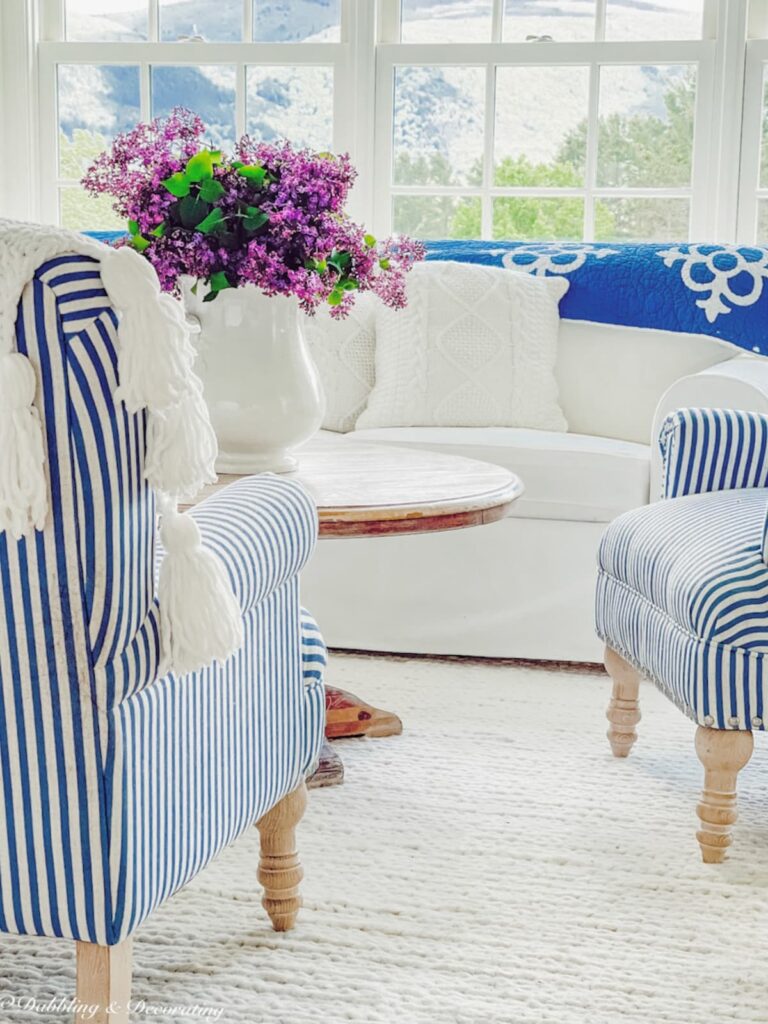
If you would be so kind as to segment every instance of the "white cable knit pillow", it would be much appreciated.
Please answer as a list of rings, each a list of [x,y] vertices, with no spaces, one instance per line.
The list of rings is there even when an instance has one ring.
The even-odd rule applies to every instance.
[[[365,406],[374,383],[375,327],[375,308],[378,302],[375,296],[365,293],[357,296],[354,307],[344,320],[332,319],[327,310],[321,309],[312,317],[305,317],[305,335],[322,381],[326,398],[326,411],[323,423],[324,429],[340,432],[351,431]]]
[[[365,411],[357,420],[357,428],[401,426],[511,426],[563,431],[568,428],[560,406],[554,373],[559,325],[559,303],[570,285],[563,277],[538,277],[497,267],[435,261],[417,265],[409,276],[407,309],[396,311],[380,305],[376,311],[375,385]]]

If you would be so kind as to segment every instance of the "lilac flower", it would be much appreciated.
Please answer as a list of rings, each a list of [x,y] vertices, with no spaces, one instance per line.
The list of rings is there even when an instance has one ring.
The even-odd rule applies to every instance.
[[[426,254],[421,244],[405,237],[378,242],[347,216],[344,207],[357,173],[346,156],[295,149],[287,142],[268,144],[242,136],[230,157],[205,147],[205,126],[198,116],[183,108],[175,108],[167,118],[140,125],[121,135],[93,163],[81,182],[91,195],[111,195],[116,212],[128,219],[130,235],[122,244],[131,244],[155,266],[163,290],[179,294],[181,277],[188,274],[209,285],[205,301],[213,300],[223,289],[253,284],[269,295],[294,295],[309,314],[324,302],[330,303],[332,316],[343,317],[350,311],[358,291],[371,291],[393,309],[406,305],[406,273]]]

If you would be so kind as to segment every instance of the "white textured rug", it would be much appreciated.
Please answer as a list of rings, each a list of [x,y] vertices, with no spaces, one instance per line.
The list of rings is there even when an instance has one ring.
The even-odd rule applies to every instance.
[[[343,657],[332,661],[333,681],[401,713],[406,727],[402,738],[341,743],[348,779],[343,787],[314,792],[300,832],[305,902],[296,932],[279,936],[269,930],[255,876],[259,846],[254,829],[142,927],[136,940],[134,997],[155,1009],[199,1005],[197,1019],[219,1008],[221,1021],[254,1024],[661,1024],[721,1024],[768,1021],[768,744],[761,741],[741,779],[741,816],[730,861],[720,867],[701,864],[694,836],[700,768],[693,749],[694,726],[650,686],[644,686],[641,738],[628,762],[613,761],[604,734],[607,678],[515,667]],[[0,936],[0,994],[35,994],[40,1000],[73,993],[73,944]],[[0,1011],[2,1022],[61,1022],[63,1015],[6,1007]],[[135,1021],[172,1018],[136,1012]]]

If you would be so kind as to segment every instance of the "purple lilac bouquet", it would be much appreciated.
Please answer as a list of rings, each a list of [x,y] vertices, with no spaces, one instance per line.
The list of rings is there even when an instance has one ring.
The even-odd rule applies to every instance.
[[[130,234],[125,241],[150,260],[157,272],[163,290],[179,294],[182,274],[204,281],[209,288],[204,301],[214,300],[222,290],[252,284],[267,294],[295,295],[304,311],[311,313],[323,302],[330,303],[332,315],[342,317],[351,309],[356,291],[372,291],[387,305],[398,309],[405,305],[405,275],[425,255],[422,245],[407,238],[377,240],[344,213],[344,205],[356,175],[348,157],[293,149],[289,143],[268,144],[241,137],[231,157],[203,146],[204,124],[198,116],[179,106],[165,119],[157,119],[116,137],[110,149],[98,156],[81,181],[90,195],[111,195],[116,212],[127,219]]]

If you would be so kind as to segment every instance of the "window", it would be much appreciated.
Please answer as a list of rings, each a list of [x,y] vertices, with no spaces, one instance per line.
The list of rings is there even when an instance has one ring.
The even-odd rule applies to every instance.
[[[739,237],[746,241],[768,245],[768,40],[754,40],[748,43],[745,82],[744,125],[744,145],[743,149],[739,212]]]
[[[394,44],[381,46],[378,77],[380,170],[378,222],[421,237],[620,240],[688,238],[694,216],[703,221],[707,210],[694,204],[694,196],[707,170],[702,148],[696,149],[696,113],[700,95],[712,89],[712,43],[703,38],[703,0],[671,0],[651,6],[612,0],[554,0],[545,4],[524,0],[402,0]]]
[[[118,226],[106,202],[90,200],[77,184],[84,168],[118,131],[180,103],[197,111],[208,125],[212,143],[226,147],[243,131],[266,140],[284,136],[299,145],[349,152],[360,173],[352,210],[376,232],[401,231],[425,238],[504,238],[601,241],[706,238],[749,240],[768,237],[768,0],[732,3],[706,0],[441,0],[101,0],[39,0],[44,17],[39,54],[39,216],[79,228]]]
[[[285,136],[298,145],[324,149],[349,149],[342,125],[335,123],[336,80],[346,73],[348,48],[341,46],[341,0],[300,0],[301,16],[295,17],[291,1],[235,0],[58,0],[56,25],[46,33],[59,39],[40,45],[41,103],[42,215],[74,228],[105,228],[122,226],[105,200],[91,200],[78,185],[79,179],[93,157],[118,133],[142,119],[165,115],[176,105],[184,105],[202,115],[215,147],[228,147],[244,131],[267,141]]]

